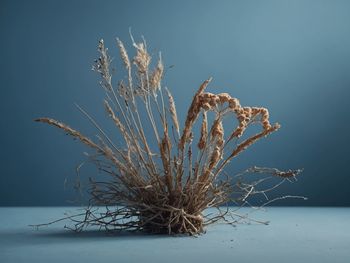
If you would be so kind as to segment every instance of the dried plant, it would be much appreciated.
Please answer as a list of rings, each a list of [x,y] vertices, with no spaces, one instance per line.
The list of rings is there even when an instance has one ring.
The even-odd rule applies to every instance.
[[[131,60],[122,42],[118,38],[115,43],[119,49],[121,58],[128,77],[114,86],[111,69],[111,59],[103,41],[99,41],[98,50],[100,55],[92,69],[100,74],[102,87],[106,96],[104,104],[107,113],[122,137],[124,142],[116,144],[99,125],[95,119],[79,106],[77,107],[99,131],[98,140],[94,141],[65,124],[50,118],[38,118],[37,121],[56,126],[94,150],[89,157],[97,166],[99,170],[107,173],[111,180],[101,181],[91,180],[89,190],[91,197],[90,202],[83,213],[67,217],[74,222],[74,229],[79,231],[90,225],[110,230],[130,230],[174,234],[198,234],[203,232],[205,226],[221,220],[232,225],[248,217],[221,207],[233,203],[239,206],[250,205],[249,198],[255,195],[262,194],[266,199],[265,205],[275,200],[290,197],[301,198],[297,196],[286,196],[269,199],[267,193],[285,181],[298,175],[301,170],[280,171],[274,168],[264,168],[254,167],[234,176],[229,176],[223,171],[229,162],[260,139],[266,137],[280,128],[278,123],[271,124],[267,108],[241,106],[239,100],[226,93],[214,94],[205,91],[212,78],[205,80],[194,95],[181,132],[174,99],[169,90],[163,87],[164,66],[160,55],[155,67],[151,70],[151,58],[145,41],[138,43],[131,37],[136,54]],[[243,178],[252,173],[265,174],[282,179],[272,187],[259,189],[258,185],[271,177],[249,182]],[[242,139],[248,127],[256,123],[261,125],[261,131],[255,135]],[[233,131],[225,133],[223,120],[228,117],[237,122],[237,126]],[[196,133],[192,131],[197,120],[201,121],[199,138],[194,142]],[[213,207],[218,209],[214,215],[205,215],[204,210]],[[152,134],[146,131],[146,126],[150,127]],[[102,213],[100,205],[105,207]]]

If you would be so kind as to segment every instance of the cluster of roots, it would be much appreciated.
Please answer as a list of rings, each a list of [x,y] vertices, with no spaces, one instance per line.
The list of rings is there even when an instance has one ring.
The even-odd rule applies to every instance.
[[[159,213],[150,213],[145,212],[140,214],[140,225],[142,226],[142,230],[148,233],[165,234],[198,234],[203,232],[204,228],[204,221],[202,215],[191,215],[186,213],[183,208],[172,212],[166,211]]]

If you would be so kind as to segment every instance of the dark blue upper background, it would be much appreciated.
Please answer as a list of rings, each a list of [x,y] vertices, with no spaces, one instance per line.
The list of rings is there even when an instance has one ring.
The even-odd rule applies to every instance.
[[[0,205],[65,205],[70,192],[65,191],[63,185],[64,178],[73,176],[75,166],[85,159],[81,153],[85,148],[51,127],[32,122],[35,117],[50,116],[71,124],[92,137],[96,132],[74,106],[74,101],[88,109],[93,115],[103,119],[102,101],[103,93],[98,86],[97,76],[91,70],[91,65],[96,55],[97,41],[102,37],[116,59],[117,71],[120,65],[114,39],[119,36],[129,46],[128,30],[131,26],[135,38],[144,35],[148,41],[150,51],[154,54],[161,49],[166,66],[175,65],[166,75],[166,84],[171,88],[176,101],[179,115],[182,122],[194,92],[202,81],[212,75],[214,79],[208,90],[215,92],[228,92],[240,99],[243,105],[267,106],[271,113],[271,119],[282,123],[282,129],[267,139],[262,140],[236,159],[228,169],[233,173],[252,165],[271,166],[283,169],[304,167],[305,171],[297,183],[284,186],[280,190],[287,193],[307,195],[310,199],[306,202],[286,200],[284,205],[317,205],[350,206],[349,140],[350,50],[350,1],[306,1],[302,0],[250,1],[79,1],[2,1],[0,5],[0,110],[1,114],[0,147],[1,180],[0,187]],[[83,174],[93,175],[94,171],[87,166]]]

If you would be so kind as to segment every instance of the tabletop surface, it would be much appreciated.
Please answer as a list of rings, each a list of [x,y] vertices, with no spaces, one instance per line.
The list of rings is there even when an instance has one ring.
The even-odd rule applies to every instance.
[[[112,235],[100,231],[92,230],[81,233],[76,233],[63,228],[65,221],[45,227],[37,229],[27,226],[61,218],[66,211],[73,211],[78,208],[69,207],[0,207],[0,262],[8,263],[17,262],[75,262],[150,262],[154,263],[161,262],[262,262],[274,263],[301,262],[350,262],[350,208],[269,207],[264,211],[257,211],[250,215],[253,219],[270,220],[270,225],[255,224],[239,224],[234,227],[227,225],[220,224],[208,226],[206,233],[197,237],[150,235],[123,233]],[[241,213],[245,214],[248,210],[242,209]]]

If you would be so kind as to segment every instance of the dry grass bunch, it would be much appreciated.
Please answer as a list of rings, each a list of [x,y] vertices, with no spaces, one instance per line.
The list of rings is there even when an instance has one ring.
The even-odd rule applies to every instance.
[[[95,62],[93,70],[99,73],[105,94],[104,106],[108,115],[123,139],[123,143],[116,144],[100,126],[95,119],[79,106],[79,110],[89,119],[99,132],[97,140],[93,140],[65,124],[50,118],[38,118],[37,121],[56,126],[94,150],[94,154],[90,156],[100,171],[107,173],[111,179],[103,182],[91,180],[89,191],[91,197],[89,205],[82,214],[66,217],[73,220],[75,230],[83,230],[86,226],[93,225],[109,230],[133,230],[157,233],[180,234],[198,234],[204,231],[204,227],[220,220],[230,223],[236,223],[247,217],[220,207],[233,202],[239,206],[249,204],[248,198],[261,193],[266,199],[266,204],[274,200],[267,197],[267,193],[285,181],[295,177],[301,170],[280,171],[274,168],[264,168],[254,167],[234,176],[226,176],[224,170],[231,160],[259,140],[280,129],[278,122],[271,125],[267,108],[242,106],[239,100],[226,93],[215,94],[205,91],[212,78],[204,81],[195,94],[187,113],[183,128],[180,127],[174,99],[170,91],[163,86],[164,66],[160,55],[152,70],[151,59],[145,40],[137,44],[131,36],[135,57],[130,58],[124,44],[116,38],[116,44],[120,52],[120,56],[126,71],[126,80],[120,80],[116,86],[112,78],[111,59],[102,39],[98,46],[99,57]],[[259,190],[257,186],[271,176],[282,180],[272,187]],[[246,129],[252,124],[261,124],[261,132],[243,139]],[[226,117],[236,120],[237,126],[233,131],[225,132],[223,122]],[[259,173],[270,176],[248,183],[243,180],[244,175]],[[217,208],[218,213],[211,215],[204,215],[204,210],[212,207]],[[198,120],[201,134],[197,140],[193,129]],[[152,134],[144,131],[147,124],[151,128]],[[103,213],[95,206],[105,206]],[[297,196],[284,196],[276,199]],[[149,143],[156,140],[156,145]]]

